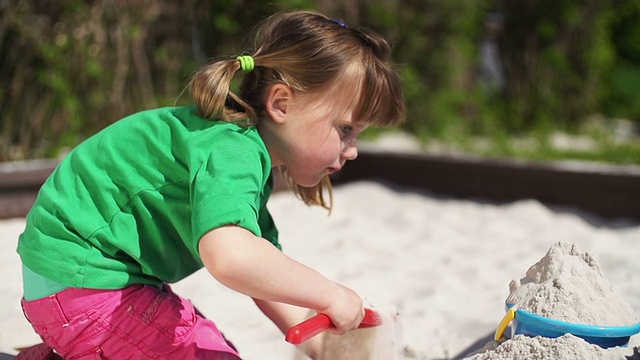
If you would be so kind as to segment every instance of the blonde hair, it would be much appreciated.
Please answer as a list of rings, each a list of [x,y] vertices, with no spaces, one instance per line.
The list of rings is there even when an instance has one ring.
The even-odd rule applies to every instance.
[[[257,28],[254,46],[256,50],[250,53],[255,63],[255,69],[246,75],[240,86],[239,95],[232,92],[230,88],[233,77],[242,67],[235,57],[217,61],[205,66],[195,73],[190,82],[189,87],[199,115],[208,119],[235,122],[242,126],[251,126],[259,123],[263,115],[265,95],[272,84],[283,83],[298,92],[315,92],[342,84],[356,90],[356,107],[358,119],[376,127],[394,126],[404,121],[406,110],[399,77],[390,61],[390,46],[382,37],[365,28],[350,28],[321,14],[308,11],[296,11],[272,15]],[[302,187],[295,183],[287,173],[286,169],[281,168],[283,175],[291,189],[308,205],[319,205],[330,210],[332,198],[331,183],[328,175],[315,187]],[[330,198],[325,199],[325,192]]]

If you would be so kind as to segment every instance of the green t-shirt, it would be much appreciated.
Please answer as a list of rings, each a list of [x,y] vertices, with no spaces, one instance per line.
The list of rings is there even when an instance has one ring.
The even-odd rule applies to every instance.
[[[18,250],[24,264],[36,273],[63,285],[86,288],[117,289],[138,283],[158,285],[163,282],[176,282],[203,267],[198,252],[198,240],[210,230],[228,224],[238,225],[268,240],[279,248],[278,232],[265,205],[272,191],[271,161],[264,143],[254,127],[244,128],[232,123],[206,120],[196,115],[194,107],[172,107],[141,112],[118,121],[82,143],[63,160],[42,187],[26,221],[25,231],[20,235]]]

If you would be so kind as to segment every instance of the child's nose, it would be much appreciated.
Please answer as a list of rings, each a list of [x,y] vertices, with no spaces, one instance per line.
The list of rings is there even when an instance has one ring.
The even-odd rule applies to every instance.
[[[357,158],[358,154],[357,145],[355,141],[350,143],[349,143],[345,149],[342,154],[342,157],[347,160],[353,160]]]

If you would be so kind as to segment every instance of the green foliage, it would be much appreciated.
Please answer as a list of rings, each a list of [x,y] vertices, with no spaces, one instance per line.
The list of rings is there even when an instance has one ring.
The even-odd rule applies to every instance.
[[[610,92],[604,107],[606,113],[612,116],[636,119],[640,119],[640,66],[621,65],[613,69],[610,80]]]
[[[543,146],[535,151],[519,150],[512,151],[511,156],[533,160],[542,160],[546,161],[553,160],[568,160],[566,159],[606,163],[611,163],[623,165],[635,165],[640,164],[640,144],[627,143],[629,144],[611,145],[601,146],[593,150],[557,149],[547,146]]]
[[[61,149],[71,147],[119,118],[145,108],[190,102],[184,90],[191,73],[211,58],[240,54],[251,46],[249,35],[256,23],[275,12],[297,9],[316,9],[355,26],[362,25],[382,33],[393,46],[393,56],[403,80],[409,118],[403,127],[427,143],[434,141],[450,143],[462,149],[492,155],[529,156],[509,139],[526,136],[537,138],[537,155],[584,157],[565,151],[554,153],[547,138],[556,130],[579,131],[587,118],[594,113],[640,121],[640,13],[640,0],[586,2],[575,0],[504,1],[397,0],[393,1],[348,0],[341,2],[306,0],[280,0],[269,2],[254,0],[187,1],[143,0],[119,5],[110,0],[45,2],[33,0],[7,0],[0,8],[0,161],[51,156]],[[507,84],[504,88],[480,82],[480,43],[490,35],[496,36]],[[614,161],[639,163],[634,142],[625,147],[613,144],[597,148],[603,156]],[[502,31],[492,32],[486,22],[488,12],[503,14]]]
[[[608,39],[609,14],[605,2],[557,1],[546,0],[538,2],[505,2],[505,31],[503,52],[505,59],[506,73],[509,80],[506,95],[508,104],[506,117],[518,120],[513,130],[528,130],[539,122],[552,121],[562,126],[576,126],[588,115],[598,110],[602,95],[601,80],[608,69],[612,66],[611,45]]]
[[[640,121],[640,26],[640,0],[631,0],[622,2],[615,2],[611,14],[611,38],[617,63],[612,67],[604,84],[607,90],[603,103],[603,112],[612,117],[621,117],[633,119]]]

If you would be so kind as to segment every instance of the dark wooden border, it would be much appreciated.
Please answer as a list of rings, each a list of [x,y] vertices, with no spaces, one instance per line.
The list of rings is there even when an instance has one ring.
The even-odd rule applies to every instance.
[[[0,219],[4,219],[16,217],[22,217],[26,215],[35,200],[38,190],[57,165],[59,161],[51,160],[40,160],[36,161],[0,163]]]
[[[546,204],[577,208],[603,217],[640,219],[640,166],[617,166],[580,163],[544,163],[509,160],[491,160],[468,157],[453,157],[370,151],[360,151],[358,159],[350,162],[334,179],[335,184],[358,180],[377,180],[454,197],[483,199],[492,201],[505,202],[529,198],[538,200]],[[58,163],[54,160],[0,164],[0,219],[25,216],[35,199],[39,188]],[[275,189],[284,189],[282,182],[278,177]]]

